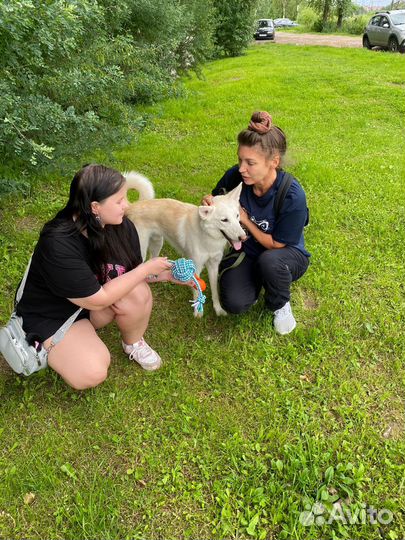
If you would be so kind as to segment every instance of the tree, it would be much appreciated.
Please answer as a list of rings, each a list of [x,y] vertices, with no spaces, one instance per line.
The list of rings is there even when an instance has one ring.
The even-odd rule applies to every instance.
[[[317,30],[322,31],[326,26],[332,10],[334,0],[310,0],[309,4],[319,13],[321,17],[318,26]]]
[[[217,56],[239,56],[248,45],[252,38],[253,33],[254,21],[256,14],[258,0],[214,0],[214,6],[216,10],[216,15],[217,23],[214,38]]]
[[[340,29],[342,28],[343,18],[349,14],[352,10],[352,5],[351,0],[336,0],[336,4],[337,24],[337,28]]]
[[[273,18],[288,17],[292,19],[296,19],[297,17],[299,0],[259,0],[257,10],[257,18]]]

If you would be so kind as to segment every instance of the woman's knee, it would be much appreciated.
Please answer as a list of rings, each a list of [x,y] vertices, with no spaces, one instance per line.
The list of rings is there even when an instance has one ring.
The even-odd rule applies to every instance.
[[[131,313],[136,305],[137,307],[141,306],[148,309],[152,307],[152,303],[153,299],[151,290],[149,286],[146,282],[142,282],[137,286],[130,291],[127,295],[114,305],[114,307],[123,312],[130,311]]]
[[[236,294],[230,296],[226,296],[222,294],[220,298],[222,308],[227,312],[231,314],[240,314],[244,313],[249,310],[249,309],[254,303],[256,299],[252,299],[251,301],[241,297]]]
[[[110,363],[110,355],[108,351],[101,358],[100,356],[92,359],[87,357],[85,365],[75,371],[64,377],[65,381],[73,388],[76,390],[84,390],[98,386],[106,380]]]
[[[150,286],[145,282],[141,282],[138,286],[133,289],[132,290],[129,296],[130,298],[139,303],[143,304],[152,301],[152,294]]]
[[[107,377],[111,359],[109,351],[103,342],[102,344],[97,344],[91,349],[76,351],[71,350],[68,354],[57,354],[57,350],[48,360],[49,366],[61,376],[67,384],[76,390],[82,390],[97,386],[103,382]]]
[[[91,376],[81,379],[69,381],[70,380],[65,379],[68,384],[75,390],[84,390],[96,387],[103,383],[107,377],[107,371],[103,372],[95,372],[91,374]]]

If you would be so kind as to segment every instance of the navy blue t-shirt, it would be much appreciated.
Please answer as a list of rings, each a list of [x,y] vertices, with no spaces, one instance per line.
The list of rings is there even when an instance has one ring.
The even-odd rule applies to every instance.
[[[294,179],[286,195],[277,220],[275,219],[274,202],[276,195],[285,173],[281,169],[277,174],[276,180],[268,191],[262,196],[254,195],[253,186],[243,185],[240,198],[240,204],[247,212],[250,218],[263,232],[271,234],[274,240],[300,250],[305,256],[311,256],[305,248],[303,231],[308,218],[308,212],[305,193],[298,181]],[[214,196],[233,190],[243,180],[237,164],[226,172],[212,192]],[[251,234],[243,244],[243,249],[248,256],[256,258],[266,249]]]

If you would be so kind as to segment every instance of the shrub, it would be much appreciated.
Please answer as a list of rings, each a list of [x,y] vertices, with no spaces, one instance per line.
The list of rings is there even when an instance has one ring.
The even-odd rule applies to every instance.
[[[314,9],[308,6],[306,6],[299,11],[297,19],[297,22],[309,30],[312,30],[316,21],[318,20],[318,15]]]
[[[325,24],[321,18],[318,18],[314,23],[312,29],[313,31],[317,32],[332,33],[337,31],[337,25],[335,20],[328,20]]]
[[[74,152],[80,144],[86,148],[110,125],[117,125],[120,119],[117,113],[128,93],[123,72],[115,57],[111,57],[110,51],[121,51],[130,45],[130,40],[106,35],[103,8],[92,0],[66,3],[62,0],[43,2],[39,0],[10,0],[0,5],[0,17],[1,33],[0,52],[1,94],[0,117],[3,121],[0,127],[0,146],[4,164],[14,160],[23,167],[29,165],[38,166],[67,151]]]
[[[133,106],[139,103],[153,102],[176,93],[179,75],[191,69],[198,69],[198,65],[213,54],[213,8],[211,0],[207,0],[203,6],[196,0],[124,0],[118,3],[114,0],[10,0],[0,3],[0,148],[2,170],[14,161],[13,171],[31,166],[38,168],[55,158],[85,150],[102,141],[141,124]]]
[[[348,18],[344,19],[342,27],[343,31],[351,34],[360,35],[364,32],[364,29],[368,22],[370,18],[370,14],[365,14],[363,15],[358,15]]]
[[[215,51],[216,56],[239,56],[252,39],[257,0],[214,0],[214,6],[216,10],[217,23],[214,37]]]
[[[256,0],[123,0],[42,0],[9,0],[0,3],[0,172],[9,184],[9,170],[16,171],[16,175],[32,166],[38,169],[51,161],[87,153],[95,145],[107,144],[114,138],[129,133],[143,125],[142,117],[136,113],[136,106],[141,103],[154,102],[172,95],[179,95],[179,76],[196,69],[207,59],[216,56],[236,56],[251,42]]]

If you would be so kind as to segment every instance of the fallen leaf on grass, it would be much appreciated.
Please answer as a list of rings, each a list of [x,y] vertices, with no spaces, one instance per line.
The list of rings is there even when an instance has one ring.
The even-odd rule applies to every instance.
[[[59,469],[69,477],[75,480],[77,480],[77,477],[74,469],[71,464],[67,463],[64,463]]]
[[[391,427],[393,426],[390,426],[384,431],[383,436],[385,438],[389,438],[391,434],[393,428]]]
[[[24,503],[24,504],[29,505],[33,503],[35,499],[35,494],[31,492],[25,494],[23,499]]]

